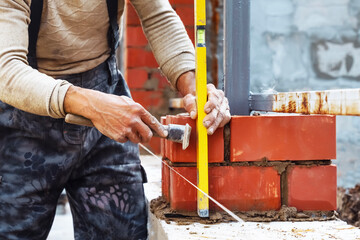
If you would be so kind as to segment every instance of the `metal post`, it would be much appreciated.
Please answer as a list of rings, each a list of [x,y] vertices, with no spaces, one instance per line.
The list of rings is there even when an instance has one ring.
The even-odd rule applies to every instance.
[[[249,115],[250,111],[249,104],[250,78],[250,0],[225,0],[224,11],[224,76],[225,94],[229,101],[230,109],[232,115]]]

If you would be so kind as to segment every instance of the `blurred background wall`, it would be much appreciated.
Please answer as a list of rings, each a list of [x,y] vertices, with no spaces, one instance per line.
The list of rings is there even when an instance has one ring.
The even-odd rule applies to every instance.
[[[251,91],[260,92],[272,89],[279,91],[318,90],[345,88],[360,88],[360,0],[251,0]],[[360,182],[360,117],[337,117],[337,158],[335,162],[338,166],[338,186],[351,187]]]

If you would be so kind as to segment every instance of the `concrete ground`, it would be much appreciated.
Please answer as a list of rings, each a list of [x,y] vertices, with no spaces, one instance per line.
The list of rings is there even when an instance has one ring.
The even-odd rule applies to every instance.
[[[360,240],[360,229],[347,224],[341,220],[318,222],[282,222],[260,223],[252,222],[236,223],[225,223],[210,225],[195,223],[188,225],[178,225],[174,223],[169,224],[162,220],[157,219],[154,215],[150,213],[150,227],[149,236],[150,240],[183,240],[207,239],[230,240],[234,239],[239,240],[271,240],[275,239],[280,240],[328,240]],[[154,157],[143,156],[142,161],[143,165],[147,172],[149,181],[145,186],[145,192],[148,200],[156,198],[161,195],[161,160]]]
[[[335,221],[317,222],[283,222],[261,223],[248,222],[242,223],[226,223],[211,225],[205,225],[196,223],[188,225],[178,225],[174,223],[168,224],[164,221],[159,220],[150,213],[150,223],[149,236],[150,240],[205,239],[237,239],[256,240],[260,239],[264,240],[268,239],[291,240],[305,239],[308,240],[328,239],[349,240],[360,240],[360,229],[347,224],[339,220]],[[147,172],[148,178],[148,182],[145,186],[145,193],[149,201],[161,195],[161,164],[160,160],[154,157],[146,156],[141,156],[142,163]],[[73,234],[72,221],[69,207],[67,205],[65,215],[56,215],[54,223],[48,238],[50,240],[73,240]]]
[[[55,217],[54,222],[48,237],[47,239],[50,240],[74,240],[73,231],[72,219],[69,206],[67,203],[65,210],[66,208],[66,213],[64,214],[57,214]]]

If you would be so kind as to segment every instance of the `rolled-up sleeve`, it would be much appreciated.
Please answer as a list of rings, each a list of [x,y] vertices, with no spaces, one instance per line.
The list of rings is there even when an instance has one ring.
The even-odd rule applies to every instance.
[[[0,96],[0,100],[21,110],[35,114],[46,116],[50,116],[54,118],[61,118],[65,116],[65,112],[63,106],[64,99],[67,91],[71,84],[64,80],[57,80],[38,71],[30,67],[27,62],[28,36],[28,25],[30,21],[30,0],[4,0],[0,2]]]

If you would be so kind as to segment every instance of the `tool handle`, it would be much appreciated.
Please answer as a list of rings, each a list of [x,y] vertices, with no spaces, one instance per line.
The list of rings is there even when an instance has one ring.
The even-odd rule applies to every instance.
[[[80,125],[90,127],[95,127],[90,119],[77,115],[71,114],[66,114],[65,118],[65,122],[72,124]],[[161,137],[152,129],[151,129],[153,136],[157,137]],[[166,127],[168,126],[163,126]]]
[[[72,114],[66,114],[65,118],[65,122],[67,123],[79,125],[91,127],[95,127],[94,126],[91,120],[81,116]]]

